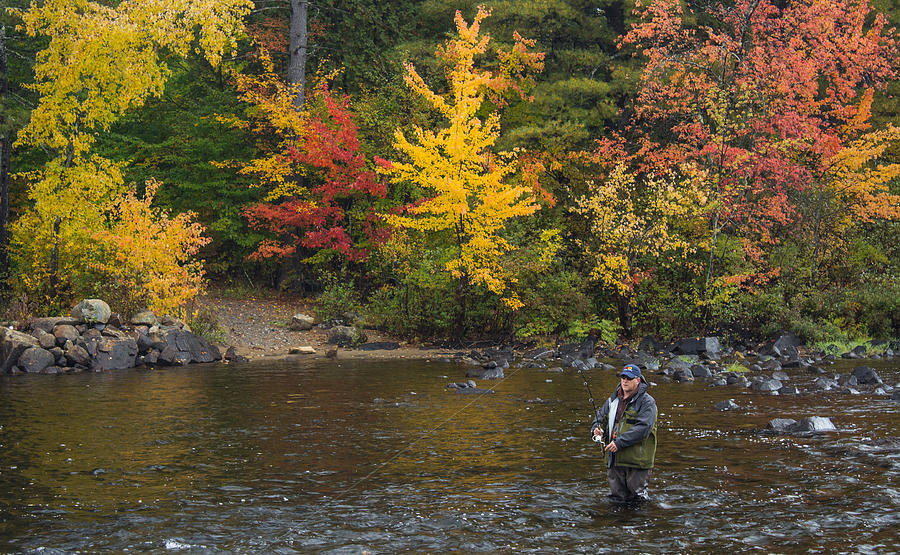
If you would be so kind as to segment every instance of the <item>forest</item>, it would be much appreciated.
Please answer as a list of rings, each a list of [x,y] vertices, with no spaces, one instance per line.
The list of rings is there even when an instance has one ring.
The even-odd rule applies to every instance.
[[[212,284],[238,291],[272,288],[316,298],[321,320],[354,310],[370,325],[409,338],[567,340],[594,334],[609,342],[649,335],[664,338],[711,333],[726,338],[764,338],[785,329],[811,344],[900,338],[900,56],[898,50],[900,7],[892,0],[394,0],[7,0],[0,28],[0,320],[65,313],[82,298],[102,298],[122,314],[143,309],[200,319],[191,302]]]

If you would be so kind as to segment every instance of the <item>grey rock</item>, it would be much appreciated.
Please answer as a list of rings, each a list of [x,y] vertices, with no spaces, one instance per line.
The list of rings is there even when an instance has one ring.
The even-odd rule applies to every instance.
[[[714,406],[715,409],[721,411],[739,410],[741,408],[732,398],[727,400],[718,402]]]
[[[691,369],[687,368],[688,369],[681,369],[675,370],[672,377],[675,381],[680,382],[690,382],[694,381],[694,376]]]
[[[61,347],[65,345],[66,341],[77,342],[80,336],[77,329],[73,325],[67,324],[57,324],[53,329],[52,333],[56,340],[57,345]]]
[[[35,329],[31,334],[37,339],[40,346],[41,347],[48,350],[55,346],[56,346],[56,338],[51,334],[41,329]]]
[[[149,327],[158,326],[160,322],[158,318],[154,312],[149,310],[140,310],[131,315],[130,320],[131,324],[137,326],[147,326]]]
[[[23,352],[32,347],[39,347],[39,341],[31,335],[0,326],[0,373],[7,373],[12,367],[17,366],[17,361]]]
[[[47,350],[36,346],[27,348],[18,358],[17,366],[27,373],[39,373],[49,366],[54,365],[56,361],[56,357]]]
[[[82,347],[78,345],[73,345],[65,351],[65,357],[69,366],[73,366],[80,365],[85,367],[89,365],[91,358],[88,352]]]
[[[137,343],[130,337],[126,339],[108,338],[103,338],[97,342],[97,352],[95,359],[97,366],[102,370],[114,370],[131,368],[135,366],[138,353]]]
[[[865,366],[858,366],[852,371],[852,375],[855,376],[859,384],[866,385],[881,385],[884,383],[878,374],[873,368]]]
[[[771,392],[780,390],[784,386],[780,380],[773,379],[764,379],[753,384],[752,389],[758,391],[767,392]]]
[[[809,417],[803,419],[795,425],[791,431],[800,432],[815,432],[815,433],[836,431],[837,429],[829,418],[825,417]]]
[[[315,324],[315,319],[311,316],[301,313],[293,315],[290,326],[291,331],[307,331],[313,328]]]
[[[821,377],[816,379],[813,385],[817,390],[822,391],[829,391],[838,387],[837,381],[825,377]]]
[[[778,432],[789,432],[793,430],[797,423],[797,421],[793,419],[785,418],[777,418],[770,421],[767,425],[767,429],[769,429]]]
[[[112,313],[109,305],[105,302],[99,299],[85,299],[76,305],[72,311],[72,317],[80,322],[92,324],[107,324]]]
[[[335,326],[328,330],[327,343],[340,346],[352,346],[357,345],[366,341],[366,335],[356,328],[348,326]]]
[[[704,338],[685,338],[675,343],[671,350],[675,354],[695,354],[693,355],[718,353],[720,350],[720,344],[717,337],[706,337]]]
[[[703,365],[693,365],[690,369],[693,378],[708,378],[713,376],[712,372],[707,366]]]

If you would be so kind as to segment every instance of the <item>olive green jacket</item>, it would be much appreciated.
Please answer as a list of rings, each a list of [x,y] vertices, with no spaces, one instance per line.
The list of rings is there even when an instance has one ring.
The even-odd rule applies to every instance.
[[[618,394],[619,386],[598,411],[591,427],[592,430],[597,427],[604,429],[604,445],[613,440],[619,450],[615,453],[607,453],[607,466],[619,466],[646,469],[653,468],[656,453],[657,409],[655,400],[647,391],[649,385],[641,376],[641,382],[635,395],[629,399],[624,413],[618,421],[611,422],[610,414],[615,419],[615,409],[619,403]]]

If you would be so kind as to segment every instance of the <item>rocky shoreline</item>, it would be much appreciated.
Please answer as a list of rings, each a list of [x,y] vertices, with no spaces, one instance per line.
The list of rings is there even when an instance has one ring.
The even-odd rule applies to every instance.
[[[180,320],[167,316],[160,319],[150,311],[137,312],[125,323],[119,315],[113,313],[104,301],[97,299],[87,299],[78,304],[68,317],[31,318],[20,330],[9,327],[0,327],[0,374],[53,374],[126,369],[144,365],[165,365],[172,366],[206,362],[247,360],[236,354],[233,349],[226,349],[224,353],[215,345],[195,334]]]

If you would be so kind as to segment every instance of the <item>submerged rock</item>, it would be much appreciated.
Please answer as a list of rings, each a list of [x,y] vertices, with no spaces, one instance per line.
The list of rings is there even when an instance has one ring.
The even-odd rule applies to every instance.
[[[810,432],[815,433],[836,431],[837,429],[828,417],[807,417],[798,422],[797,420],[786,418],[779,418],[771,420],[767,425],[767,429],[780,433],[787,433]]]
[[[714,406],[715,409],[721,411],[739,410],[741,408],[732,398],[727,400],[718,402]]]

